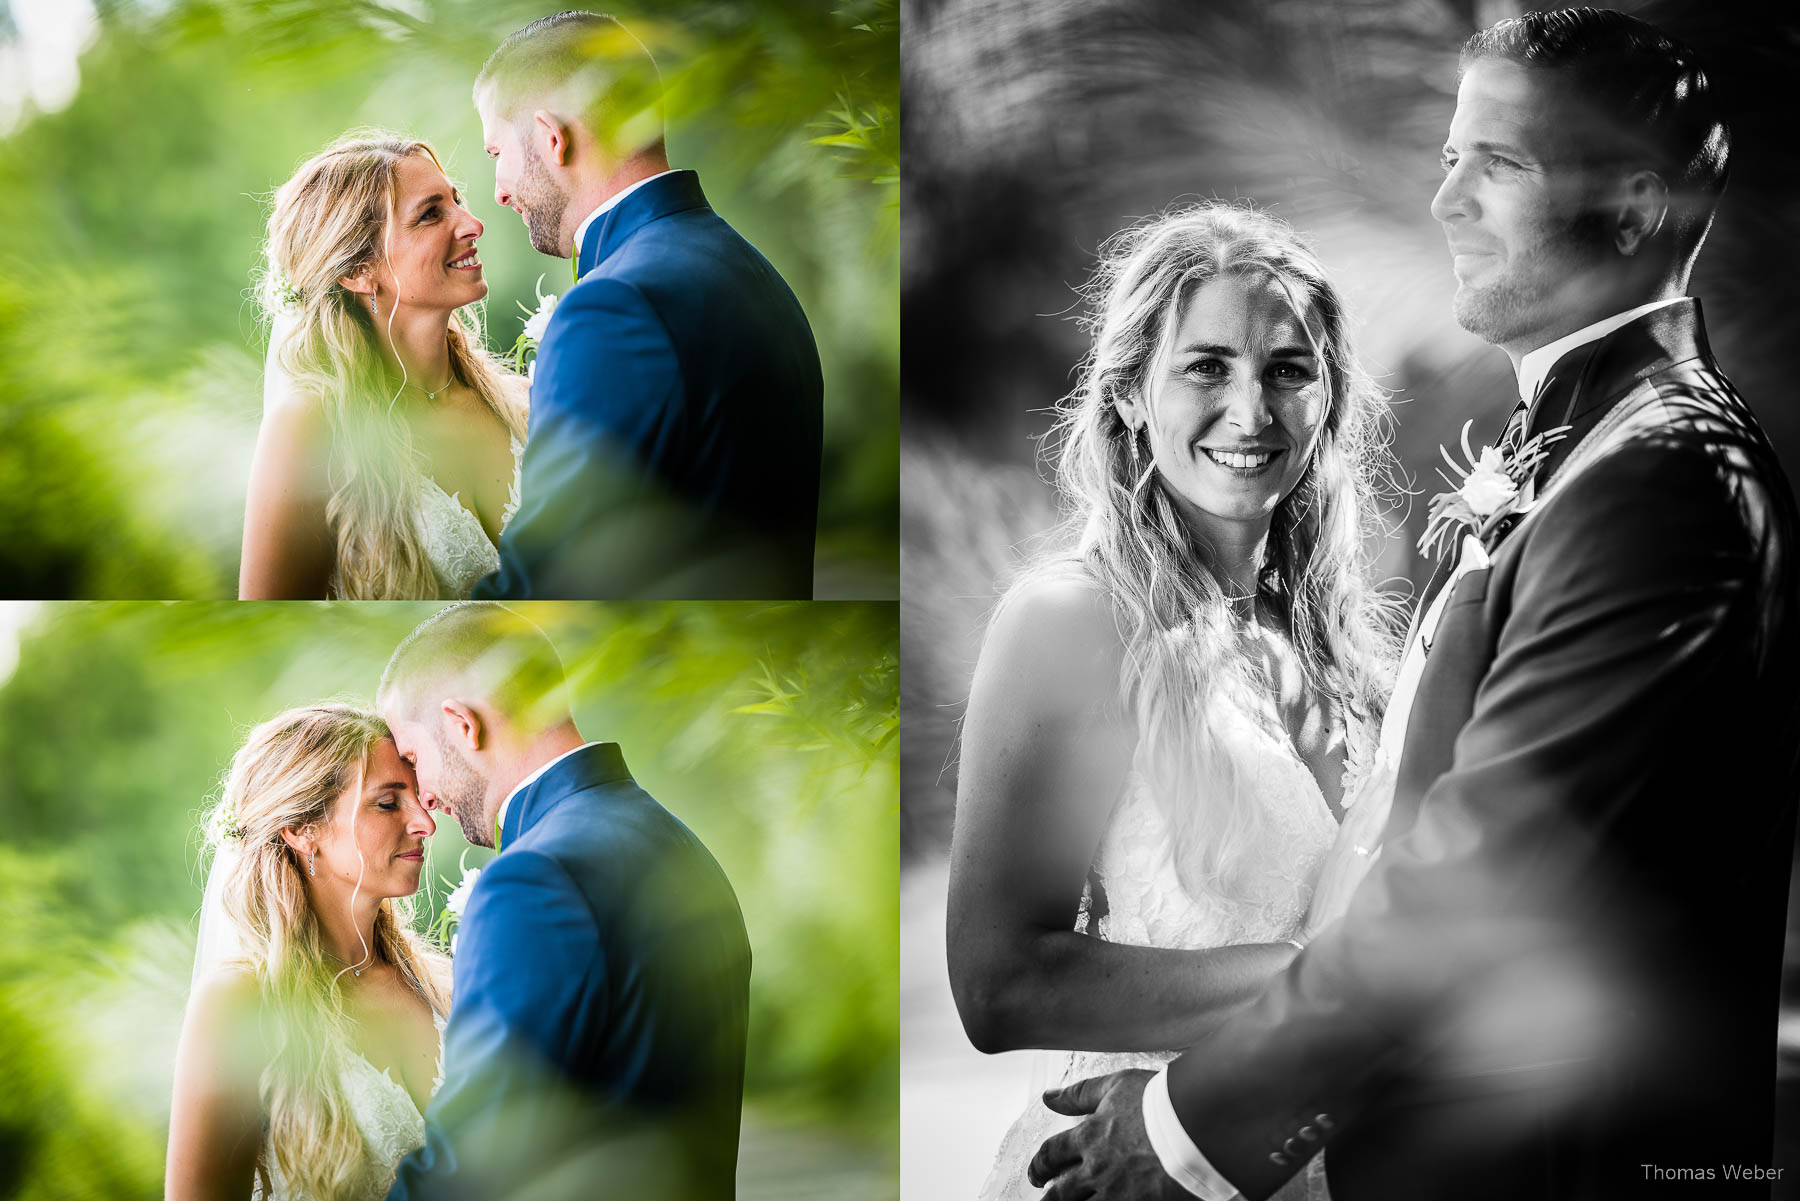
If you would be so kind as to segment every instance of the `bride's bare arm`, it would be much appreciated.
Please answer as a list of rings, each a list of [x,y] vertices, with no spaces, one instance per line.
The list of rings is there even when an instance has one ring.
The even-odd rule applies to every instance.
[[[247,494],[239,586],[239,599],[325,599],[336,552],[327,519],[329,431],[323,409],[315,398],[286,388],[266,403],[252,464]]]
[[[165,1181],[165,1201],[244,1201],[250,1194],[262,1123],[257,1081],[265,1062],[265,1052],[257,1032],[257,995],[255,981],[246,973],[220,973],[200,982],[188,1007],[176,1056]]]
[[[949,892],[948,953],[952,988],[965,1029],[978,1049],[989,1052],[1032,1047],[1096,1050],[1163,1050],[1189,1045],[1286,966],[1297,952],[1286,943],[1187,951],[1118,945],[1073,931],[1084,880],[1130,764],[1130,736],[1104,716],[1116,691],[1122,649],[1108,602],[1089,584],[1070,580],[1039,582],[1011,599],[995,619],[977,665],[964,727]]]

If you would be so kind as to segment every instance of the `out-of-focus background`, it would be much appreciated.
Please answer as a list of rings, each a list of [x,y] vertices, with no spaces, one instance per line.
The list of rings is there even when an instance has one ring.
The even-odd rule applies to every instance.
[[[909,0],[903,7],[903,258],[902,639],[903,653],[902,968],[904,1194],[909,1198],[968,1197],[977,1190],[1003,1129],[1025,1104],[1028,1055],[979,1056],[964,1039],[948,996],[943,947],[945,859],[956,788],[956,732],[987,614],[1006,578],[1056,516],[1037,447],[1086,350],[1075,292],[1107,235],[1177,202],[1212,197],[1251,199],[1309,234],[1352,309],[1354,339],[1364,365],[1395,393],[1395,452],[1416,493],[1392,514],[1401,525],[1380,563],[1394,587],[1424,583],[1416,551],[1441,445],[1454,443],[1465,420],[1478,440],[1496,437],[1516,395],[1508,361],[1451,320],[1452,276],[1441,229],[1427,209],[1441,178],[1437,159],[1454,105],[1458,47],[1474,30],[1538,5],[1499,0]],[[1792,476],[1800,477],[1800,408],[1791,401],[1800,359],[1793,318],[1800,263],[1800,149],[1794,141],[1793,81],[1800,70],[1800,19],[1792,7],[1747,0],[1611,0],[1698,48],[1733,109],[1732,179],[1693,280],[1716,355],[1768,430]],[[1800,935],[1792,935],[1782,1075],[1790,1097],[1800,1090]]]
[[[250,726],[292,705],[333,697],[368,703],[391,650],[435,604],[42,604],[0,603],[0,996],[0,1196],[28,1201],[147,1201],[160,1196],[174,1051],[186,996],[205,869],[195,823]],[[755,958],[739,1192],[746,1201],[890,1201],[897,1196],[897,940],[898,646],[893,603],[583,605],[519,604],[549,634],[568,666],[583,734],[620,743],[636,779],[706,842],[735,886]],[[492,853],[467,847],[454,821],[441,820],[428,852],[417,922],[429,926],[466,862],[477,867]]]
[[[567,289],[569,263],[533,252],[517,215],[497,206],[469,85],[504,35],[569,3],[539,0],[0,0],[0,481],[0,596],[224,599],[235,595],[245,486],[260,410],[265,336],[248,295],[272,192],[304,160],[345,129],[371,124],[421,137],[436,146],[483,224],[488,343],[501,352],[513,346],[540,275],[548,292]],[[899,272],[898,0],[624,0],[605,6],[653,49],[669,86],[669,153],[674,164],[698,169],[712,205],[771,260],[799,296],[821,349],[827,408],[815,595],[892,600],[897,590]]]

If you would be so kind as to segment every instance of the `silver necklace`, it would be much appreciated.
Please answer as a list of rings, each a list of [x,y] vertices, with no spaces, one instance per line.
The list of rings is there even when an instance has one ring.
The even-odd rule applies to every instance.
[[[423,385],[409,381],[408,386],[412,387],[426,395],[429,401],[433,401],[450,387],[455,381],[454,370],[446,383],[435,390],[426,389]]]
[[[353,977],[359,978],[369,967],[373,966],[372,962],[365,963],[360,968],[344,960],[328,950],[324,952],[331,958],[352,972]]]

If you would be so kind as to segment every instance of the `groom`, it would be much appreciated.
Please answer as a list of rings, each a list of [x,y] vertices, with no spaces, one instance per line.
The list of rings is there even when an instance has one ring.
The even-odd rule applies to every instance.
[[[562,665],[544,633],[507,608],[490,602],[470,602],[443,610],[419,626],[395,651],[382,678],[377,703],[403,758],[414,765],[423,802],[453,815],[469,841],[501,852],[479,875],[462,915],[454,960],[454,1001],[445,1035],[443,1084],[426,1112],[426,1144],[401,1162],[389,1201],[529,1198],[550,1201],[605,1195],[660,1201],[725,1201],[733,1196],[745,1057],[750,949],[733,889],[700,840],[634,782],[617,744],[584,741],[569,713]]]
[[[555,308],[541,339],[534,368],[520,508],[501,537],[499,570],[476,585],[478,599],[594,599],[811,598],[820,470],[823,385],[816,346],[800,303],[770,263],[710,208],[694,171],[671,169],[664,149],[659,80],[649,53],[611,17],[565,11],[536,21],[509,36],[487,61],[473,87],[487,153],[495,160],[497,202],[518,211],[538,252],[574,259],[577,282]]]
[[[1129,1072],[1080,1082],[1047,1098],[1053,1109],[1092,1117],[1041,1146],[1030,1173],[1048,1198],[1269,1197],[1321,1151],[1335,1200],[1661,1197],[1699,1180],[1698,1196],[1769,1196],[1776,1012],[1793,829],[1799,667],[1794,498],[1753,416],[1714,363],[1688,279],[1726,177],[1729,135],[1695,56],[1643,22],[1608,11],[1528,13],[1476,34],[1464,48],[1458,98],[1444,150],[1446,177],[1431,207],[1451,244],[1459,323],[1509,354],[1519,378],[1518,439],[1565,429],[1510,514],[1437,571],[1408,644],[1387,728],[1400,745],[1397,788],[1377,864],[1348,907],[1258,999],[1161,1073]]]

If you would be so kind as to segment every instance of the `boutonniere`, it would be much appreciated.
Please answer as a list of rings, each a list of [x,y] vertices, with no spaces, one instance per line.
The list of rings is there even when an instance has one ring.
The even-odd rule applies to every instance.
[[[466,869],[466,863],[467,849],[459,862],[460,880],[451,890],[430,929],[431,936],[441,945],[448,947],[453,951],[456,931],[481,869]]]
[[[1482,542],[1505,518],[1524,515],[1533,505],[1522,500],[1522,489],[1546,456],[1550,446],[1566,437],[1570,427],[1564,425],[1524,440],[1522,424],[1516,433],[1498,446],[1482,446],[1478,454],[1469,447],[1470,420],[1461,430],[1461,448],[1467,466],[1460,465],[1445,447],[1439,450],[1454,476],[1438,471],[1451,490],[1437,495],[1431,502],[1427,527],[1417,546],[1421,552],[1438,559],[1456,542],[1458,527],[1464,527]]]
[[[529,379],[534,375],[536,351],[558,302],[558,295],[542,293],[543,278],[541,274],[534,289],[538,304],[535,311],[527,308],[520,302],[516,302],[526,317],[523,329],[510,353],[510,360],[515,371],[523,371]]]

